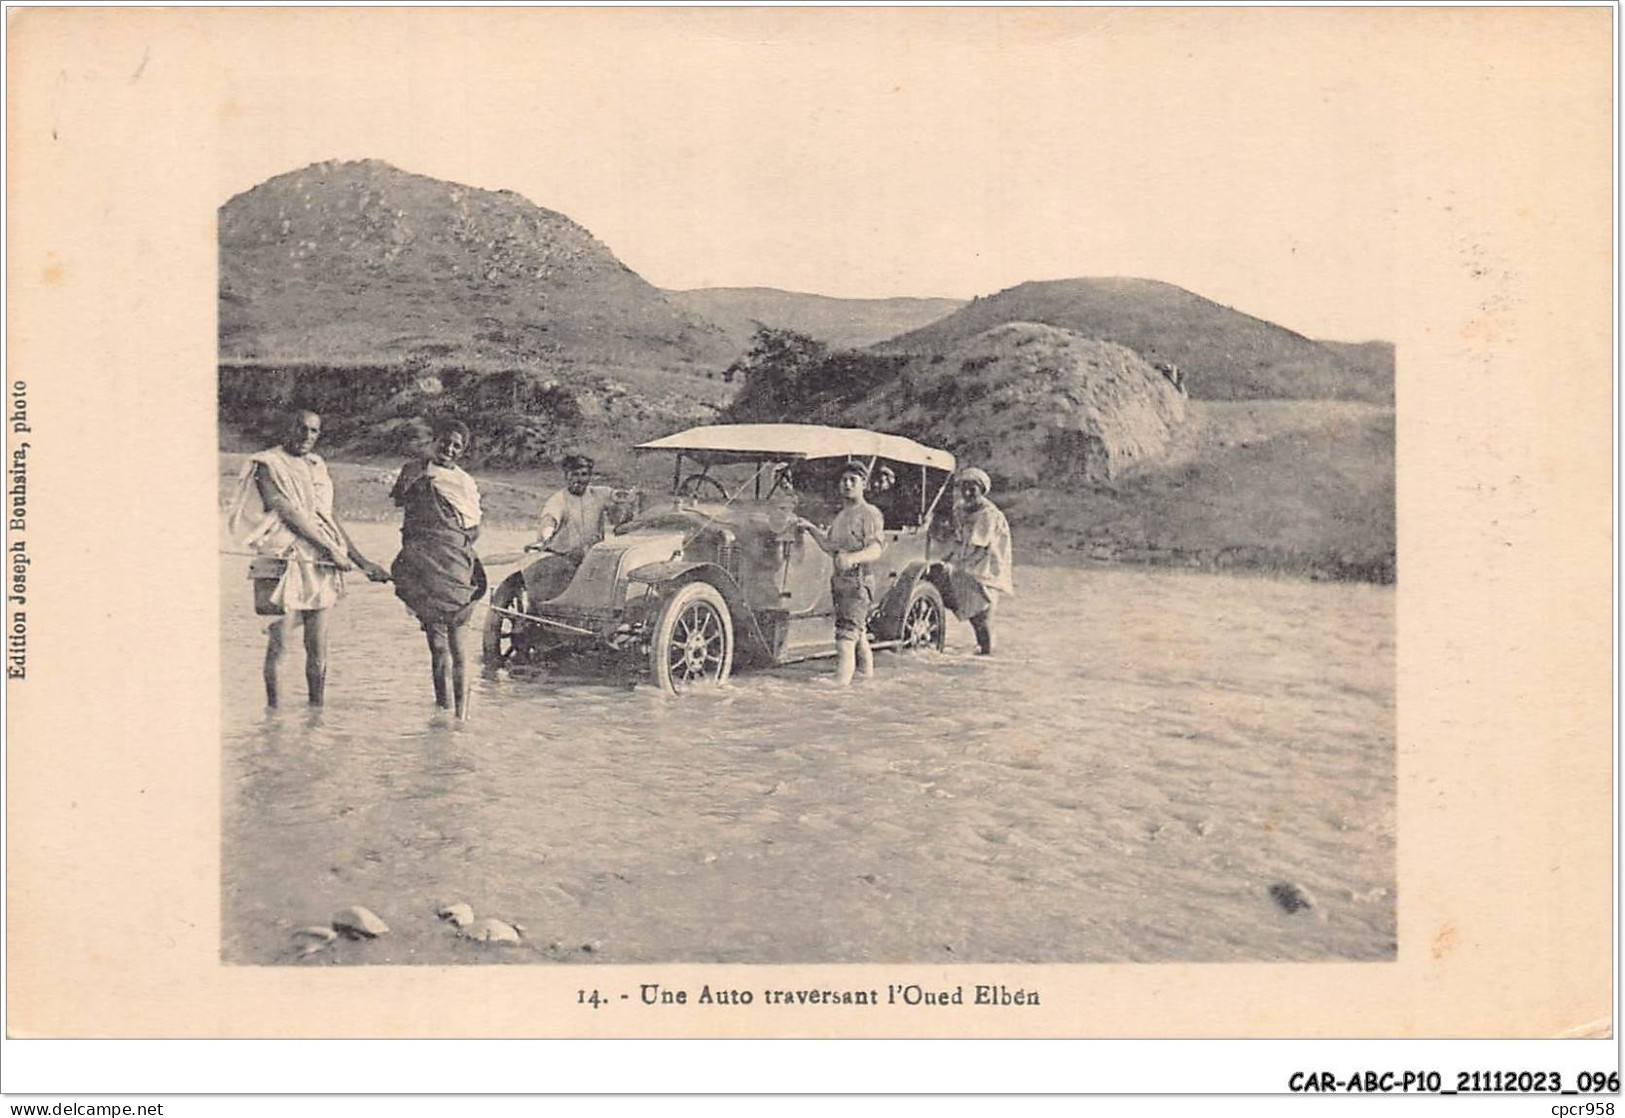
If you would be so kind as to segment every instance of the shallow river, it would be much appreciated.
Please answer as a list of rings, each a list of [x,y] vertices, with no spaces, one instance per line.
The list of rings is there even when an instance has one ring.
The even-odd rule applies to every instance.
[[[327,709],[308,712],[297,646],[283,666],[284,708],[267,713],[259,680],[263,621],[253,615],[244,558],[221,563],[224,767],[223,954],[232,963],[292,962],[291,933],[353,903],[368,906],[392,927],[380,940],[337,943],[304,963],[1025,962],[1385,959],[1395,956],[1394,596],[1391,588],[1123,569],[1019,568],[1018,596],[1004,603],[998,657],[976,659],[969,627],[953,621],[946,654],[877,655],[877,680],[841,692],[827,683],[828,661],[745,675],[712,694],[671,699],[646,686],[481,677],[466,726],[434,713],[423,635],[389,589],[356,579],[334,615]],[[525,926],[525,943],[503,948],[458,939],[434,910],[454,900]],[[387,564],[398,540],[392,526],[361,524],[354,533],[366,553]],[[1300,890],[1313,905],[1289,913],[1270,893],[1279,884]],[[481,546],[492,554],[517,550],[520,535],[492,532]]]

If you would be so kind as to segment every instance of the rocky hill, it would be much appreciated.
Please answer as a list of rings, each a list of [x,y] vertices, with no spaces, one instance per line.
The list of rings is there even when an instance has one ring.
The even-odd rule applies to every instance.
[[[1026,283],[974,301],[939,321],[874,346],[878,353],[938,354],[985,330],[1009,322],[1036,322],[1127,346],[1152,364],[1178,365],[1192,398],[1226,400],[1251,399],[1337,399],[1392,403],[1392,377],[1385,382],[1349,364],[1338,354],[1299,334],[1218,304],[1173,285],[1152,280],[1121,278],[1089,278]]]
[[[1134,464],[1157,459],[1185,418],[1186,398],[1170,381],[1127,348],[1040,324],[1012,323],[976,335],[940,356],[909,363],[894,380],[849,409],[848,416],[859,425],[898,431],[952,449],[959,457],[982,466],[1004,486],[1063,485],[1078,481],[1102,482],[1118,476]]]
[[[602,443],[707,420],[731,393],[716,379],[737,353],[725,332],[670,302],[579,224],[509,192],[486,191],[400,171],[379,161],[317,164],[270,180],[229,200],[219,211],[220,404],[222,424],[256,439],[290,405],[312,406],[328,414],[328,449],[365,455],[413,450],[435,411],[457,411],[477,427],[474,461],[516,465],[556,454],[567,444]]]
[[[703,374],[725,366],[735,353],[723,331],[671,303],[582,227],[509,191],[481,190],[406,172],[370,161],[317,164],[270,180],[229,200],[220,210],[220,356],[226,362],[384,363],[402,360],[561,363]]]
[[[826,351],[818,346],[781,346],[772,364],[762,363],[752,373],[727,414],[740,422],[816,422],[865,427],[903,434],[950,450],[988,470],[1002,487],[1108,480],[1135,463],[1156,458],[1184,417],[1186,397],[1164,376],[1127,348],[1040,324],[1016,323],[995,327],[930,357]]]
[[[742,354],[752,343],[757,329],[764,326],[799,332],[832,348],[863,348],[933,322],[964,306],[964,300],[939,298],[846,299],[767,288],[733,288],[719,287],[664,292],[669,301],[723,328]]]

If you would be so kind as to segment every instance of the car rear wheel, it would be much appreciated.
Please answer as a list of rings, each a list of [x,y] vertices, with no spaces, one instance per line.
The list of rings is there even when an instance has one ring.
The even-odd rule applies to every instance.
[[[729,608],[718,589],[705,582],[695,581],[683,585],[665,603],[657,620],[649,651],[651,680],[655,685],[668,691],[679,692],[699,686],[722,684],[731,674],[734,652],[734,636]]]
[[[941,651],[945,644],[945,607],[939,590],[931,582],[921,579],[913,588],[904,612],[899,637],[899,647],[903,649],[919,649],[926,648]]]

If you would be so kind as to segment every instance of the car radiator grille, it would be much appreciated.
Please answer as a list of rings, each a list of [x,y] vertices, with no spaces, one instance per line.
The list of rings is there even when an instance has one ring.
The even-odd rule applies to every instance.
[[[736,583],[740,581],[740,561],[739,550],[735,542],[730,539],[722,542],[717,549],[716,560],[718,564]]]

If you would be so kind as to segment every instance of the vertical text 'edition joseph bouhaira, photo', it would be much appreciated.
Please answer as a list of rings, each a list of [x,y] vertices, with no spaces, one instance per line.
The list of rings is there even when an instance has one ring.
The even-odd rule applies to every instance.
[[[30,443],[25,440],[12,444],[8,472],[7,548],[9,569],[7,596],[6,649],[6,675],[8,679],[26,679],[27,643],[27,581],[31,561],[24,533],[27,525],[27,462]],[[8,425],[12,436],[31,434],[28,418],[25,381],[15,380],[9,387]]]

